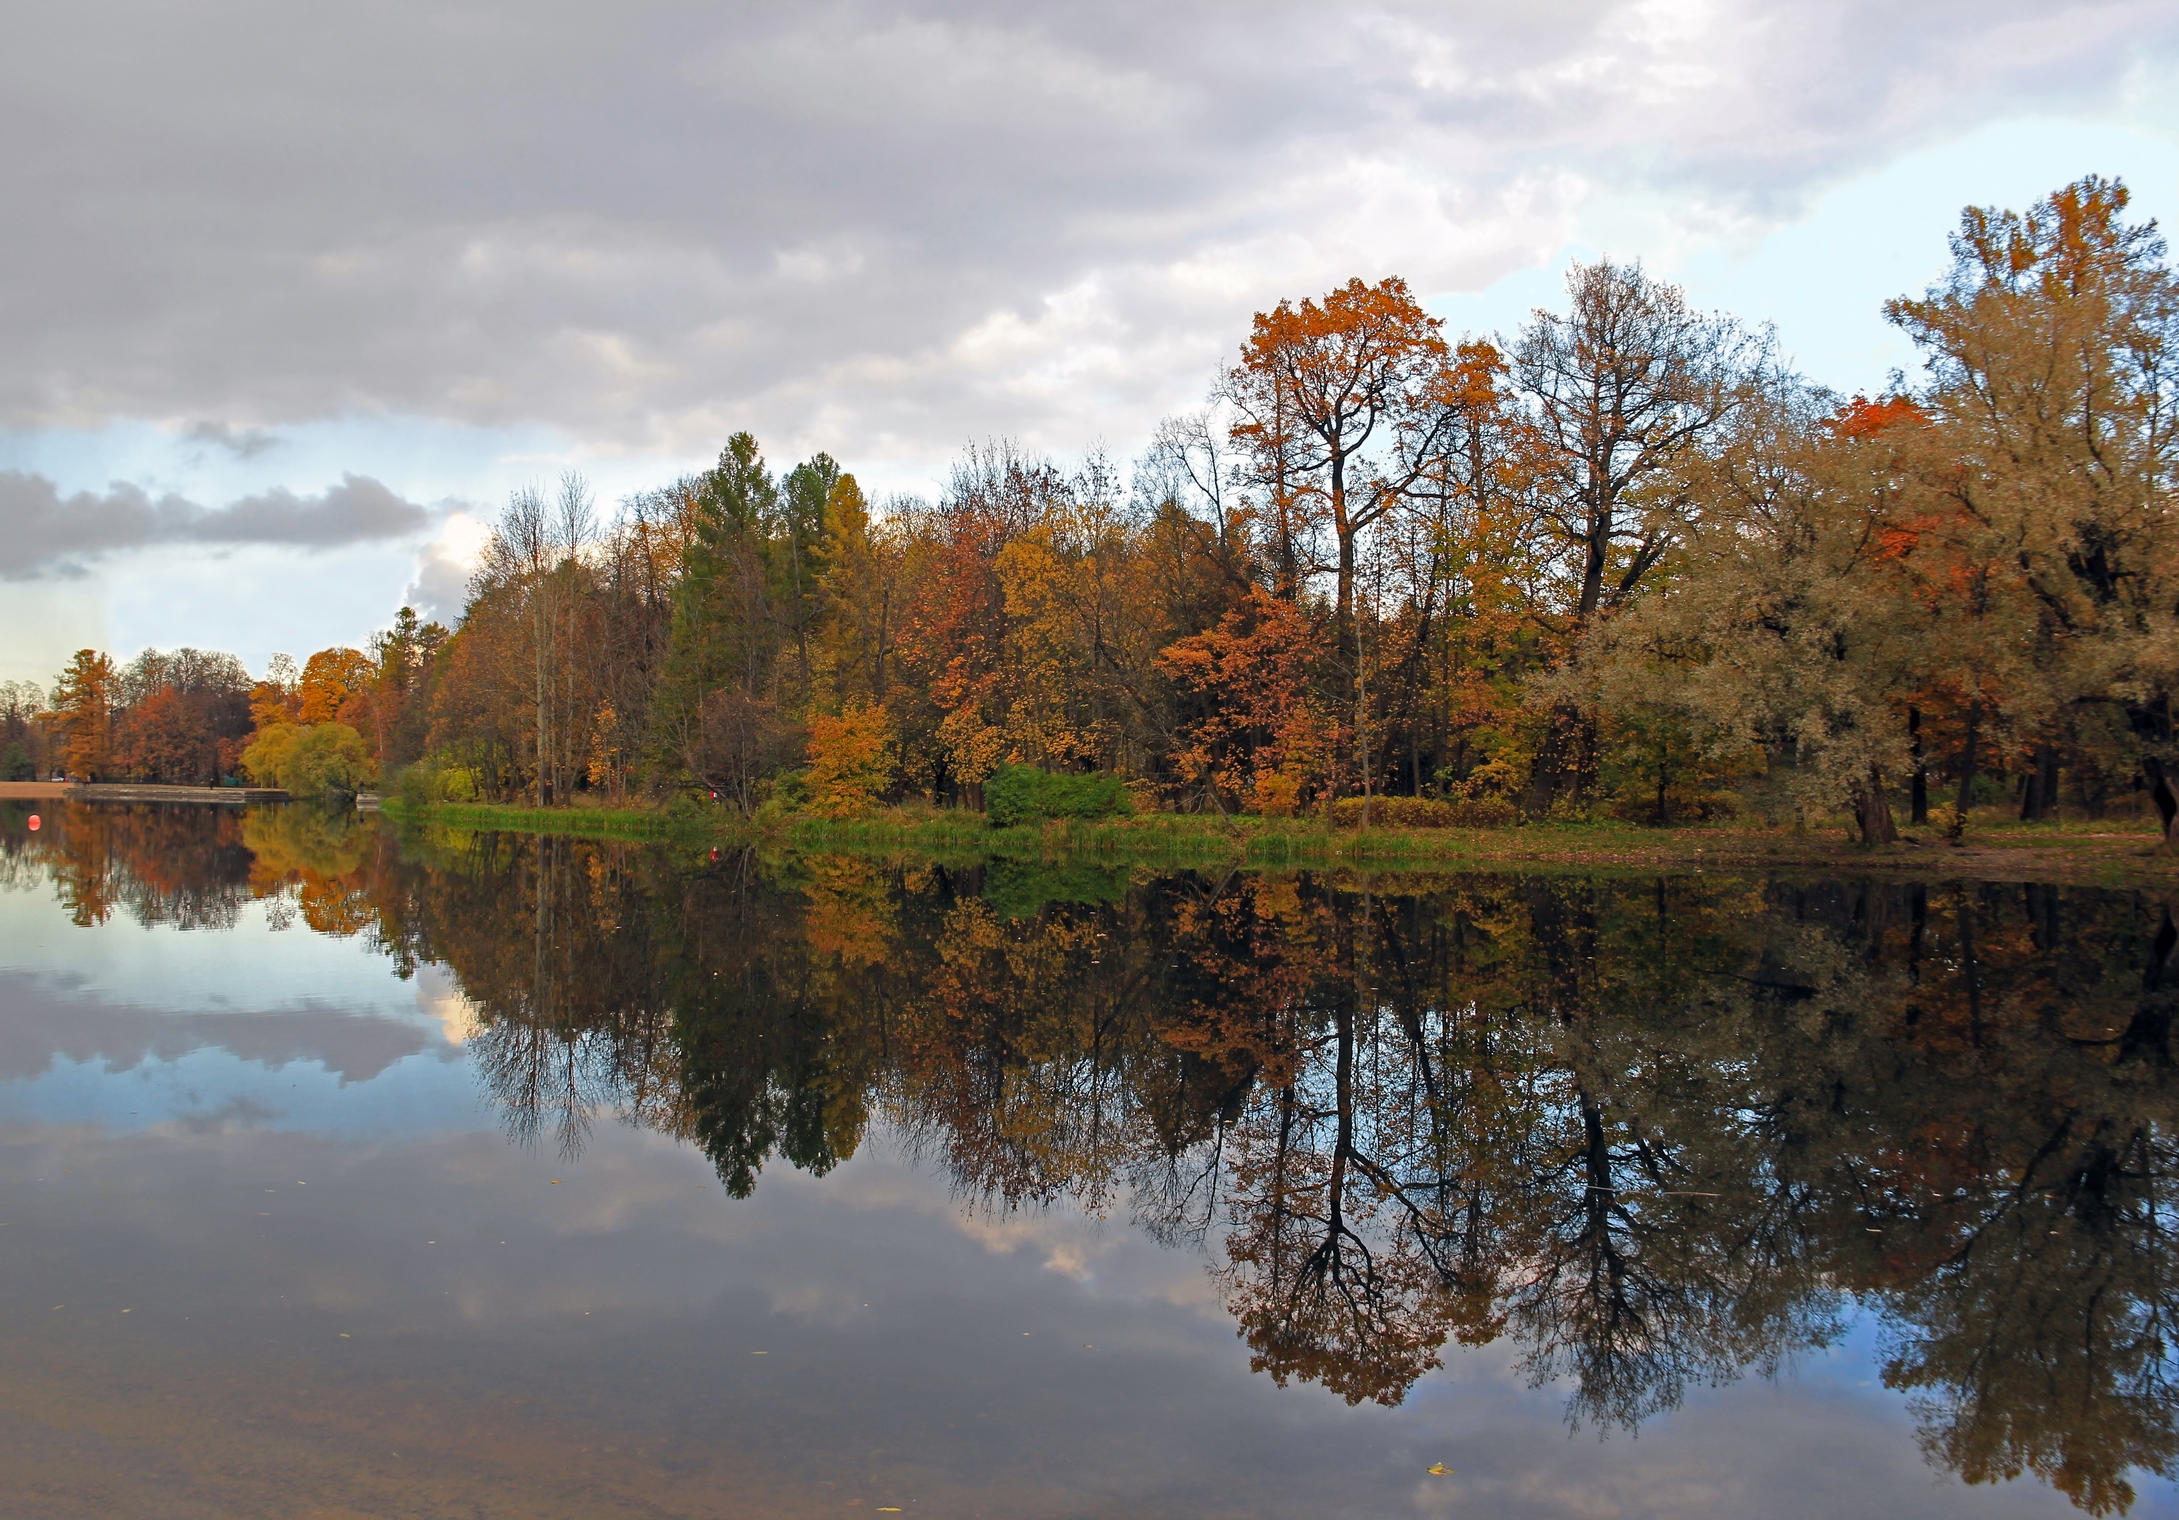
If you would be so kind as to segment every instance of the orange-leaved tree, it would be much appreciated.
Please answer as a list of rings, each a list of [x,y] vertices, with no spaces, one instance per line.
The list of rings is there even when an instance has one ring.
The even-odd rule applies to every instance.
[[[1251,481],[1264,496],[1279,595],[1293,600],[1314,563],[1303,559],[1313,526],[1329,523],[1335,546],[1335,610],[1343,646],[1350,626],[1360,535],[1392,509],[1434,460],[1451,422],[1437,401],[1448,356],[1437,319],[1427,315],[1398,276],[1371,285],[1356,278],[1317,301],[1282,302],[1269,313],[1258,313],[1239,360],[1225,376],[1224,394],[1240,414],[1231,434],[1247,455]]]
[[[116,674],[112,660],[101,652],[87,648],[78,651],[60,677],[54,691],[53,709],[46,721],[63,735],[60,751],[63,768],[72,777],[94,780],[103,778],[110,765],[112,712]]]
[[[890,784],[893,768],[893,730],[884,708],[855,703],[837,717],[817,714],[810,718],[807,745],[811,810],[824,818],[848,818],[864,813],[878,802]]]
[[[305,724],[344,722],[359,729],[368,725],[356,720],[364,715],[355,711],[343,716],[351,701],[366,694],[376,673],[376,666],[360,649],[334,646],[311,655],[304,668],[298,689],[298,718]]]
[[[1330,790],[1336,776],[1343,732],[1332,707],[1315,693],[1312,667],[1318,642],[1308,614],[1294,603],[1258,590],[1213,628],[1171,644],[1157,658],[1157,666],[1173,678],[1184,693],[1178,744],[1171,758],[1180,775],[1218,807],[1243,806],[1272,815],[1291,814]]]

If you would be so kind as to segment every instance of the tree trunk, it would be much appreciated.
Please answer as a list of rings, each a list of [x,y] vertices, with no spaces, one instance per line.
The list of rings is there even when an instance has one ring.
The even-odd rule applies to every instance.
[[[2037,746],[2031,770],[2024,779],[2020,817],[2022,821],[2040,821],[2047,816],[2055,814],[2057,801],[2058,765],[2055,747],[2045,741]]]
[[[2179,852],[2179,838],[2175,838],[2175,820],[2179,820],[2179,791],[2175,791],[2172,776],[2157,756],[2144,756],[2141,763],[2144,775],[2150,784],[2150,796],[2159,816],[2162,830],[2161,849],[2167,853]]]
[[[1911,783],[1910,823],[1915,826],[1925,825],[1928,820],[1928,781],[1922,734],[1922,717],[1918,706],[1909,706],[1909,728],[1914,766]]]
[[[1965,734],[1955,808],[1964,816],[1970,807],[1972,788],[1976,775],[1977,745],[1982,704],[1978,699],[1970,702],[1967,710]]]
[[[1865,780],[1857,786],[1854,801],[1856,821],[1863,843],[1869,845],[1895,843],[1898,837],[1880,769],[1871,765]]]
[[[541,808],[550,805],[551,795],[548,773],[552,762],[549,728],[548,653],[547,627],[549,615],[545,589],[541,582],[532,585],[535,721],[536,805]]]

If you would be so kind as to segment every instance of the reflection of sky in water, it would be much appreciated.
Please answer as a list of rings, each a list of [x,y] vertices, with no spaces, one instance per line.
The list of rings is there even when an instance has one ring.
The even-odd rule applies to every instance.
[[[284,930],[269,927],[273,899],[244,902],[232,933],[140,924],[121,907],[103,924],[79,929],[58,909],[51,890],[12,891],[0,887],[0,967],[58,979],[109,1002],[132,1003],[167,1011],[292,1009],[310,1004],[411,1019],[452,988],[443,976],[404,984],[364,935],[344,939],[315,934],[297,918]]]
[[[342,939],[313,933],[289,910],[279,928],[272,901],[244,902],[231,932],[140,924],[123,909],[98,926],[78,927],[59,911],[48,891],[0,891],[0,994],[9,1015],[0,1029],[0,1102],[13,1117],[49,1122],[90,1120],[114,1128],[141,1128],[171,1122],[345,1131],[490,1126],[461,1051],[470,1011],[450,973],[428,964],[404,982],[364,936]]]
[[[55,1514],[132,1513],[178,1492],[207,1501],[246,1491],[269,1513],[294,1513],[335,1494],[356,1513],[839,1513],[899,1502],[907,1513],[1082,1514],[1802,1515],[2051,1516],[2077,1513],[2037,1481],[1973,1488],[1924,1465],[1903,1399],[1877,1383],[1875,1326],[1859,1316],[1833,1347],[1797,1357],[1783,1378],[1700,1390],[1634,1437],[1565,1430],[1562,1389],[1524,1387],[1507,1344],[1457,1350],[1396,1409],[1350,1408],[1315,1386],[1278,1388],[1251,1370],[1202,1253],[1161,1248],[1121,1217],[995,1213],[966,1205],[883,1130],[821,1180],[772,1161],[750,1200],[732,1201],[694,1148],[601,1116],[579,1160],[505,1142],[461,1047],[460,993],[433,967],[406,984],[363,942],[270,928],[260,903],[230,932],[71,926],[47,894],[0,892],[0,1261],[15,1301],[0,1363],[0,1408],[51,1407],[44,1425],[0,1422],[0,1475],[84,1500]],[[2135,1515],[2179,1515],[2170,1484],[2140,1479]]]

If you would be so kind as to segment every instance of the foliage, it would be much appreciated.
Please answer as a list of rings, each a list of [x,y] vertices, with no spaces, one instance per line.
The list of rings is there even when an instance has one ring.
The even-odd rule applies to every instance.
[[[278,724],[258,734],[241,756],[244,768],[258,783],[280,788],[299,798],[341,793],[353,794],[369,782],[374,773],[367,745],[355,729],[340,723]]]
[[[811,719],[808,739],[810,810],[823,818],[853,817],[870,809],[881,797],[891,782],[893,735],[884,709],[857,704],[836,717],[817,715]]]
[[[1132,803],[1124,785],[1114,776],[1089,773],[1052,773],[1033,766],[1001,763],[985,785],[986,810],[993,827],[1033,825],[1060,819],[1100,819],[1128,813]]]
[[[1350,797],[1334,800],[1326,810],[1327,820],[1334,829],[1359,828],[1366,822],[1373,827],[1436,829],[1498,827],[1519,822],[1519,808],[1503,798],[1486,797],[1449,800],[1394,795],[1368,798]]]
[[[68,776],[93,780],[105,779],[110,767],[112,712],[115,696],[116,671],[112,661],[96,650],[79,649],[55,685],[50,721],[61,735],[58,758]]]

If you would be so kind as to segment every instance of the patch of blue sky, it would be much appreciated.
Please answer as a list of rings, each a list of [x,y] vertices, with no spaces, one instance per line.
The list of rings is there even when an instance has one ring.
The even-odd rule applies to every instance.
[[[1561,307],[1566,269],[1577,260],[1640,258],[1652,271],[1683,284],[1694,304],[1776,327],[1781,353],[1807,377],[1844,394],[1881,392],[1895,369],[1914,379],[1921,363],[1911,343],[1882,316],[1887,298],[1920,294],[1950,266],[1946,240],[1967,204],[2020,209],[2087,173],[2123,179],[2133,194],[2133,214],[2179,228],[2179,110],[2155,97],[2123,120],[2020,119],[1988,126],[1952,141],[1901,154],[1880,168],[1817,194],[1804,214],[1770,226],[1695,216],[1650,190],[1598,196],[1583,211],[1578,235],[1550,265],[1523,269],[1477,292],[1433,294],[1428,304],[1452,332],[1513,332],[1534,307]]]

